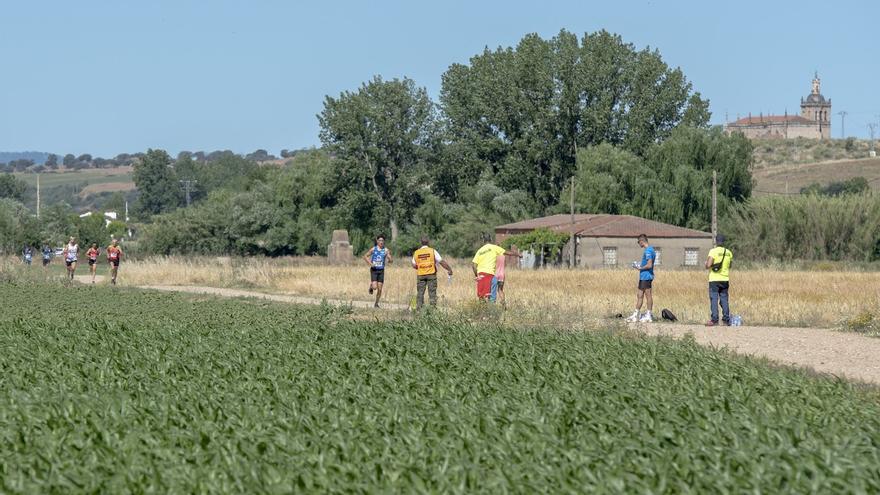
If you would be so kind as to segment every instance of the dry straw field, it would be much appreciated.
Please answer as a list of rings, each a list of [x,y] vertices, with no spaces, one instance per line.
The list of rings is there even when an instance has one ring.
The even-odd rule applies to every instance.
[[[362,263],[349,266],[333,266],[314,259],[218,258],[188,258],[162,257],[126,263],[120,271],[120,282],[126,285],[178,285],[238,288],[332,299],[370,301],[368,267]],[[871,272],[841,271],[789,271],[767,268],[732,271],[731,308],[733,313],[742,315],[745,323],[782,326],[834,327],[857,315],[875,311],[880,295],[880,275]],[[633,309],[637,273],[627,269],[585,270],[546,269],[542,270],[509,270],[506,285],[508,315],[514,317],[531,318],[540,321],[571,321],[604,319]],[[706,272],[700,271],[665,270],[658,267],[655,285],[655,314],[668,307],[684,322],[704,322],[708,316]],[[462,309],[474,308],[475,291],[469,262],[452,260],[454,275],[451,282],[442,275],[438,289],[441,306]],[[415,277],[405,258],[387,270],[383,301],[409,305],[415,297]]]

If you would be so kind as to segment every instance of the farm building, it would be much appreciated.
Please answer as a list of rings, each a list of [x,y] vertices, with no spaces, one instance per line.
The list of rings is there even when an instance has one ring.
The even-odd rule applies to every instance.
[[[651,244],[656,248],[658,266],[677,267],[701,267],[713,245],[711,233],[685,228],[628,215],[592,214],[574,214],[574,224],[570,215],[562,214],[527,220],[495,227],[495,243],[500,243],[509,236],[527,233],[539,229],[546,229],[557,232],[568,233],[574,232],[576,243],[575,258],[577,266],[589,268],[601,268],[626,267],[633,261],[641,259],[642,251],[636,240],[639,234],[647,235]],[[561,252],[563,262],[569,259],[571,246],[569,241]]]

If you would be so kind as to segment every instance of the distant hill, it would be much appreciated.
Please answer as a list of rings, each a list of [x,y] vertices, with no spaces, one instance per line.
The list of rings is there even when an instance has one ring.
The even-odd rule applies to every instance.
[[[755,170],[780,166],[786,166],[830,161],[835,160],[856,160],[869,157],[870,141],[853,138],[817,140],[801,138],[795,139],[771,139],[751,140],[754,147],[753,157]]]
[[[51,153],[45,152],[28,151],[26,152],[6,152],[0,151],[0,163],[8,163],[15,160],[25,159],[32,160],[37,164],[44,164],[50,154]]]
[[[810,163],[790,164],[764,167],[753,172],[756,187],[753,193],[757,196],[771,194],[798,194],[801,189],[815,183],[825,186],[833,182],[841,182],[861,176],[867,180],[872,189],[880,189],[880,158],[847,159]]]

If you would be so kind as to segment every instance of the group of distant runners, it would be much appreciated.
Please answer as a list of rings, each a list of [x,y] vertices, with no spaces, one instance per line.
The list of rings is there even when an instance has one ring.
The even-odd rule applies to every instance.
[[[489,302],[504,302],[505,260],[507,256],[521,257],[520,253],[509,251],[491,242],[491,236],[487,234],[483,236],[484,244],[477,251],[472,260],[472,266],[478,299]],[[730,325],[729,293],[730,271],[733,255],[731,250],[723,246],[726,237],[717,234],[714,246],[709,252],[704,265],[708,272],[710,308],[710,318],[706,326]],[[437,306],[437,280],[438,266],[444,267],[451,281],[453,270],[436,249],[431,246],[429,238],[422,236],[421,247],[412,254],[411,265],[416,272],[417,285],[416,308],[421,309],[424,305],[424,296],[427,289],[431,306]],[[656,249],[650,244],[646,234],[638,235],[637,243],[643,250],[641,261],[633,263],[632,267],[639,271],[637,295],[634,312],[625,320],[631,322],[653,323],[653,283],[655,276]],[[378,308],[385,279],[384,274],[386,266],[394,262],[390,250],[386,247],[384,234],[375,238],[375,245],[367,251],[363,258],[370,267],[370,281],[369,294],[375,294],[374,307]],[[642,313],[641,309],[646,302],[646,312]],[[719,304],[721,309],[721,316],[719,320]]]
[[[66,267],[68,280],[73,280],[79,260],[80,247],[75,237],[70,237],[68,243],[63,247],[61,255]],[[111,278],[110,283],[116,285],[118,270],[123,256],[123,252],[115,236],[106,250],[106,259],[110,267]],[[88,263],[91,276],[91,282],[95,284],[97,267],[101,252],[97,243],[93,243],[85,253]],[[42,263],[43,268],[47,268],[56,252],[46,243],[41,247]],[[30,266],[34,256],[34,249],[29,246],[25,246],[22,253],[24,262]]]

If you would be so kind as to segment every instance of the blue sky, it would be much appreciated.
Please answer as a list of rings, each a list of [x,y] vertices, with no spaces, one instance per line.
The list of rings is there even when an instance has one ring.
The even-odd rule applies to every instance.
[[[825,96],[832,98],[834,114],[845,109],[847,135],[867,136],[866,123],[880,119],[877,85],[880,73],[874,54],[880,40],[874,24],[880,15],[880,1],[744,1],[728,2],[649,0],[528,2],[522,1],[368,1],[304,2],[273,0],[39,1],[0,0],[0,151],[32,150],[105,156],[160,147],[169,151],[231,149],[240,153],[262,148],[274,153],[319,144],[317,119],[324,97],[355,88],[376,74],[388,78],[408,76],[437,98],[442,74],[451,63],[464,63],[484,48],[515,45],[522,36],[533,31],[549,39],[562,28],[579,34],[604,29],[621,34],[627,42],[659,49],[668,64],[681,67],[696,89],[710,99],[714,123],[748,114],[798,112],[800,97],[808,94],[814,69],[819,71]],[[840,137],[840,116],[834,115],[832,136]]]

